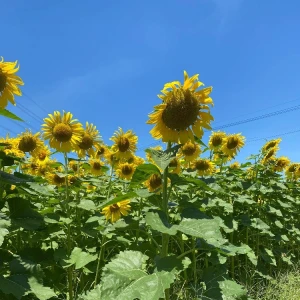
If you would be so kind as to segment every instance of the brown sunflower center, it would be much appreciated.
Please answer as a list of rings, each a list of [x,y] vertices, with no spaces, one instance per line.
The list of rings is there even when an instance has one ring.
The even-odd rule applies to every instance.
[[[186,156],[191,156],[195,153],[197,148],[196,145],[195,145],[191,143],[187,143],[189,144],[185,144],[182,148],[182,153]]]
[[[234,149],[238,146],[239,140],[237,137],[233,136],[234,137],[229,137],[228,141],[227,142],[227,148],[230,150]]]
[[[118,211],[120,210],[120,206],[119,208],[118,204],[112,204],[114,205],[110,205],[110,208],[109,206],[111,213],[119,212]]]
[[[154,175],[151,175],[149,182],[150,187],[155,190],[155,189],[159,188],[162,184],[162,180],[161,176],[157,174],[152,174]]]
[[[169,128],[173,130],[177,130],[178,131],[187,129],[189,126],[193,125],[196,120],[199,113],[199,105],[197,100],[194,96],[190,90],[176,89],[178,90],[173,91],[171,99],[169,99],[164,110],[162,114],[162,119],[165,125]]]
[[[47,156],[47,154],[46,153],[42,151],[42,153],[41,151],[38,155],[39,160],[44,161]]]
[[[104,154],[105,150],[105,148],[104,147],[100,147],[97,152],[98,157],[99,156]]]
[[[6,75],[2,73],[1,68],[0,71],[0,92],[1,94],[4,90],[6,86],[7,79]]]
[[[93,145],[93,141],[92,137],[88,134],[84,134],[84,136],[83,136],[81,141],[78,146],[80,147],[80,149],[86,150],[90,149]]]
[[[77,177],[75,176],[71,176],[69,179],[70,184],[74,184],[77,180]]]
[[[134,168],[130,165],[127,164],[123,166],[122,165],[122,169],[121,167],[122,174],[126,175],[130,175],[132,173],[133,169]]]
[[[94,162],[93,165],[93,169],[98,171],[101,170],[101,163],[99,162]]]
[[[38,169],[38,165],[34,163],[31,163],[30,166],[31,169],[34,170]]]
[[[22,137],[19,143],[19,147],[18,145],[19,150],[23,151],[24,152],[28,152],[33,151],[36,147],[37,146],[36,139],[32,136],[28,135],[30,136],[26,136]]]
[[[272,141],[270,142],[266,145],[265,150],[267,150],[275,146],[276,146],[277,142],[276,144],[276,141]]]
[[[71,166],[72,169],[75,173],[78,169],[77,163],[73,163]]]
[[[213,136],[212,139],[212,145],[215,147],[219,147],[222,143],[223,138],[221,136],[215,135],[217,136]]]
[[[280,159],[278,159],[276,163],[276,166],[283,168],[287,165],[287,164],[286,160]]]
[[[275,151],[274,149],[271,149],[267,154],[265,157],[265,159],[268,159],[274,155]]]
[[[130,143],[128,139],[129,138],[124,137],[120,137],[118,142],[117,144],[119,149],[120,150],[118,151],[125,152],[129,149]]]
[[[175,167],[175,169],[178,165],[178,162],[176,158],[175,158],[169,163],[169,167]]]
[[[61,177],[56,174],[54,174],[53,178],[53,182],[56,184],[63,184],[65,182],[65,178],[63,177]]]
[[[292,165],[288,168],[288,172],[294,173],[295,172],[297,168],[296,165]]]
[[[60,142],[66,142],[70,141],[70,140],[72,136],[72,129],[70,125],[62,123],[56,124],[53,130],[53,135],[57,141],[58,140]]]
[[[200,160],[196,161],[195,165],[196,169],[200,171],[204,171],[209,169],[209,163],[207,161],[203,160]]]

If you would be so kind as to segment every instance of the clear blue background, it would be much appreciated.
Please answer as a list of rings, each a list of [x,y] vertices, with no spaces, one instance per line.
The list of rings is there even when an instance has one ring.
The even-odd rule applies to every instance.
[[[165,82],[183,79],[183,69],[190,74],[200,73],[200,80],[214,87],[212,95],[215,103],[212,113],[215,118],[214,127],[253,117],[300,104],[300,86],[299,82],[300,58],[300,2],[296,0],[279,1],[243,0],[164,0],[142,1],[138,0],[94,1],[66,1],[15,0],[2,3],[0,24],[1,32],[1,55],[8,61],[19,60],[21,68],[19,74],[25,82],[24,96],[16,98],[17,106],[9,105],[8,109],[25,119],[27,125],[0,118],[0,134],[4,136],[8,128],[13,135],[29,127],[38,131],[43,118],[55,110],[71,111],[82,123],[89,121],[96,125],[106,143],[110,144],[109,138],[120,125],[124,130],[133,129],[139,137],[139,155],[143,155],[142,150],[148,146],[160,144],[151,138],[149,132],[151,126],[145,124],[152,109],[160,100],[156,97]],[[252,153],[256,153],[264,142],[263,138],[300,129],[299,121],[300,109],[289,113],[225,129],[229,133],[243,133],[248,142],[237,159],[242,160]],[[279,154],[288,156],[295,161],[299,161],[299,133],[284,135]]]

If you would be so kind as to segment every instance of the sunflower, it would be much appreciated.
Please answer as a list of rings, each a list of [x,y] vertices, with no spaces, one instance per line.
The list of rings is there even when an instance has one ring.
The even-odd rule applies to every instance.
[[[21,78],[15,75],[15,73],[19,70],[19,66],[17,66],[18,62],[17,61],[13,62],[4,62],[4,58],[2,57],[1,56],[0,67],[0,108],[3,109],[7,106],[9,100],[13,105],[15,105],[14,96],[15,95],[21,96],[22,95],[21,91],[18,86],[19,85],[24,85],[24,84]]]
[[[50,159],[51,152],[47,145],[43,145],[34,151],[32,155],[37,164],[43,164],[47,163]]]
[[[2,151],[7,155],[16,156],[14,157],[23,158],[25,155],[26,154],[22,151],[18,149],[18,139],[16,138],[10,138],[8,134],[6,137],[7,138],[0,138],[0,143],[5,144],[7,144],[2,146],[1,145],[0,152]]]
[[[96,150],[94,156],[94,158],[100,159],[98,158],[104,158],[108,150],[107,146],[102,144],[98,145],[95,145]]]
[[[185,162],[191,162],[197,159],[199,156],[201,152],[199,144],[189,141],[183,145],[180,149],[178,153],[178,156],[184,158]]]
[[[127,162],[131,164],[135,164],[137,166],[143,164],[145,162],[143,158],[135,155],[133,155],[129,158],[128,158],[126,162]]]
[[[69,152],[75,149],[77,145],[81,142],[84,131],[81,124],[75,119],[72,119],[73,115],[69,112],[64,112],[62,117],[60,111],[55,111],[53,115],[49,114],[49,118],[44,119],[45,124],[42,125],[44,133],[44,139],[49,141],[50,146],[58,151],[63,152]]]
[[[119,165],[119,160],[116,156],[114,152],[113,153],[110,149],[106,149],[108,150],[105,152],[104,158],[105,156],[105,161],[112,166],[117,167],[118,163]]]
[[[270,149],[275,147],[279,147],[278,146],[281,141],[280,137],[279,139],[274,139],[267,142],[265,144],[262,148],[262,152],[265,152]]]
[[[240,148],[244,146],[245,142],[245,137],[240,134],[233,134],[226,136],[223,140],[223,144],[221,148],[222,152],[226,155],[231,156],[229,157],[234,157],[240,149]]]
[[[136,165],[126,162],[124,163],[120,163],[117,167],[116,172],[117,176],[121,178],[121,179],[125,179],[129,180],[131,179],[136,168]]]
[[[279,149],[279,147],[277,146],[273,147],[268,149],[270,150],[266,150],[265,155],[262,159],[262,164],[265,164],[272,161],[275,162],[275,155]]]
[[[224,132],[219,131],[217,132],[212,132],[211,136],[210,136],[208,145],[211,150],[219,150],[223,143],[223,139],[226,137],[226,133]]]
[[[35,134],[33,134],[28,130],[26,130],[26,131],[20,134],[17,139],[18,141],[18,148],[19,150],[24,152],[24,153],[28,152],[34,156],[44,145],[42,140],[39,138],[40,134],[39,132]]]
[[[172,173],[179,174],[181,172],[181,168],[180,161],[179,162],[178,158],[174,158],[169,164],[169,172]]]
[[[193,164],[193,166],[196,170],[199,176],[208,175],[209,175],[213,174],[214,170],[214,165],[210,160],[206,159],[197,159]]]
[[[62,177],[55,173],[47,173],[45,177],[46,177],[46,178],[50,184],[55,185],[59,187],[65,185],[66,183],[66,177]]]
[[[136,143],[137,145],[138,137],[131,131],[133,130],[128,130],[125,134],[122,129],[122,128],[119,127],[119,131],[115,131],[114,136],[110,138],[115,144],[111,148],[115,155],[117,159],[128,158],[137,150]]]
[[[235,157],[229,156],[221,152],[216,152],[218,153],[214,153],[212,159],[213,162],[219,165],[223,165],[227,163],[233,159]]]
[[[283,156],[278,158],[275,161],[274,166],[274,170],[280,172],[284,170],[290,163],[290,160],[286,157]]]
[[[230,169],[239,169],[240,167],[240,163],[239,162],[235,162],[230,165],[229,166]]]
[[[121,215],[126,216],[127,216],[131,206],[129,205],[130,201],[131,200],[124,200],[108,206],[107,206],[102,209],[102,214],[106,215],[105,216],[107,221],[109,220],[113,223],[117,221],[121,218]]]
[[[103,173],[102,168],[104,166],[103,162],[102,162],[98,159],[90,159],[89,161],[90,169],[90,173],[94,175],[98,175],[97,176],[102,174]]]
[[[154,112],[149,115],[148,124],[155,124],[154,128],[151,129],[150,134],[156,139],[160,139],[164,142],[186,143],[189,140],[194,140],[194,134],[200,139],[203,135],[203,128],[211,129],[210,122],[214,119],[210,113],[210,108],[208,104],[213,105],[213,101],[209,96],[212,90],[212,87],[208,87],[200,90],[198,88],[204,84],[198,80],[199,73],[191,77],[190,78],[185,70],[184,72],[184,82],[182,85],[180,82],[176,81],[165,84],[161,95],[157,96],[162,100],[162,103],[154,107]]]
[[[297,175],[298,172],[299,174],[300,164],[298,163],[294,163],[290,164],[290,165],[286,167],[286,171],[285,172],[286,176],[290,179],[296,179]]]
[[[155,174],[157,173],[150,175],[149,179],[144,182],[144,184],[148,189],[151,192],[160,192],[160,191],[162,187],[162,178],[160,174]]]
[[[101,139],[99,133],[99,132],[93,124],[88,124],[90,123],[86,122],[86,128],[83,133],[79,142],[75,147],[75,150],[79,158],[83,158],[87,155],[91,156],[95,156],[96,150],[97,152],[97,147],[100,147]]]
[[[89,193],[94,192],[97,188],[97,187],[93,185],[88,182],[83,182],[82,185],[86,188],[86,192]]]

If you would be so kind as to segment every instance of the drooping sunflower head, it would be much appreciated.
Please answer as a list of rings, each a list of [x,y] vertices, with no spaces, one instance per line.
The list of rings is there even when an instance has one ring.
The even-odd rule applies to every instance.
[[[0,108],[3,109],[7,106],[9,100],[14,106],[15,105],[14,96],[15,95],[20,96],[22,95],[21,91],[18,86],[23,85],[25,85],[24,84],[21,78],[15,75],[16,73],[19,69],[18,63],[17,61],[13,62],[4,62],[4,58],[2,57],[1,56],[0,67]]]
[[[66,177],[62,177],[55,173],[47,173],[45,177],[46,177],[46,178],[50,184],[55,185],[59,187],[65,185],[66,183]]]
[[[116,158],[119,159],[125,158],[126,159],[130,157],[137,149],[137,145],[138,137],[134,134],[132,130],[128,130],[127,132],[124,132],[120,126],[118,131],[115,131],[114,136],[110,138],[114,143],[114,144],[111,149],[115,154]]]
[[[228,135],[223,139],[223,143],[221,149],[224,154],[229,156],[232,157],[236,156],[237,152],[245,145],[245,137],[243,136],[239,133],[240,134],[234,134]]]
[[[204,88],[199,90],[198,88],[204,84],[198,80],[199,73],[191,77],[190,78],[185,70],[184,72],[184,82],[182,85],[180,82],[176,81],[165,84],[161,95],[157,96],[162,100],[162,103],[154,107],[154,112],[150,114],[147,123],[156,125],[149,131],[155,139],[162,139],[163,142],[185,143],[189,140],[194,141],[194,134],[200,139],[203,135],[203,128],[211,129],[210,123],[213,119],[211,114],[209,105],[213,105],[213,102],[209,95],[212,91],[212,87]]]
[[[290,165],[286,167],[286,169],[285,173],[288,178],[292,179],[296,179],[298,174],[299,174],[300,164],[298,163],[294,163],[290,164]]]
[[[90,123],[86,122],[86,127],[81,137],[81,138],[77,145],[76,143],[75,150],[79,158],[83,158],[87,155],[91,156],[95,156],[96,151],[98,151],[98,147],[100,147],[101,139],[99,132],[93,124],[88,124]]]
[[[280,172],[287,168],[287,167],[290,163],[290,161],[287,157],[281,156],[283,157],[280,157],[275,160],[274,167],[274,171]]]
[[[43,141],[39,138],[40,134],[39,132],[35,134],[33,134],[28,130],[26,130],[26,131],[20,134],[17,139],[18,141],[18,149],[23,152],[25,153],[28,152],[34,156],[44,147]]]
[[[146,180],[144,184],[148,189],[151,192],[160,192],[160,191],[162,187],[162,178],[160,174],[157,174],[155,173],[151,175],[148,180]]]
[[[169,172],[172,173],[179,174],[181,171],[181,165],[179,160],[177,159],[179,158],[174,158],[169,164]]]
[[[107,151],[105,153],[105,160],[108,164],[112,166],[117,167],[118,163],[119,165],[120,159],[116,157],[115,153],[113,152],[109,149],[107,149]]]
[[[219,131],[217,132],[213,132],[210,137],[209,139],[209,143],[208,145],[211,150],[219,150],[221,147],[223,143],[223,139],[226,137],[226,133],[224,132]]]
[[[277,146],[273,147],[268,149],[270,150],[266,150],[265,155],[262,160],[262,164],[267,164],[269,162],[274,161],[275,163],[275,156],[277,152],[279,149],[279,147]]]
[[[96,150],[94,156],[94,158],[100,159],[98,158],[105,158],[105,156],[108,150],[107,146],[103,144],[101,144],[96,146],[95,145]]]
[[[239,162],[235,162],[230,165],[229,166],[230,169],[239,169],[240,167],[240,163]]]
[[[210,175],[214,173],[214,165],[210,160],[206,159],[199,159],[195,161],[194,160],[193,166],[196,170],[199,176],[205,176]]]
[[[131,180],[129,179],[131,179],[136,168],[136,165],[135,165],[131,163],[126,162],[124,163],[120,163],[117,167],[116,172],[117,176],[123,179]]]
[[[121,215],[126,216],[127,216],[129,211],[131,207],[129,204],[130,202],[130,200],[125,200],[112,204],[103,208],[102,210],[102,214],[104,214],[106,218],[107,222],[109,220],[113,223],[117,221],[121,218]]]
[[[272,148],[278,148],[278,146],[281,141],[280,137],[279,139],[274,139],[267,142],[265,144],[262,148],[262,152],[266,152]]]
[[[58,151],[63,152],[69,152],[76,149],[78,144],[81,140],[84,133],[82,126],[76,119],[72,119],[73,115],[69,112],[63,112],[63,116],[59,111],[55,111],[53,115],[49,114],[49,117],[44,119],[45,124],[42,125],[42,129],[44,132],[44,139],[49,141],[50,146]]]
[[[179,157],[185,158],[184,159],[186,163],[192,162],[198,158],[201,152],[200,145],[194,142],[188,141],[181,147],[178,153]]]
[[[227,155],[222,152],[217,152],[213,154],[212,160],[215,164],[221,166],[219,165],[223,165],[227,163],[233,159],[233,156],[231,156]]]
[[[104,164],[100,159],[90,159],[89,161],[90,169],[90,173],[97,176],[102,175],[103,173],[102,166],[103,168]]]

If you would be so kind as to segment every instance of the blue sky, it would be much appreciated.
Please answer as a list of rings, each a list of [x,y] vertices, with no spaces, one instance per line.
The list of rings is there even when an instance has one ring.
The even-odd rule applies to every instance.
[[[157,96],[166,81],[183,80],[183,69],[190,74],[200,73],[200,80],[214,88],[212,95],[215,105],[212,111],[215,121],[212,125],[218,126],[271,112],[300,104],[299,72],[300,68],[300,20],[299,16],[300,2],[296,0],[283,1],[239,0],[183,0],[143,1],[137,0],[95,1],[44,1],[37,0],[23,1],[7,1],[2,7],[1,24],[1,54],[7,61],[20,60],[20,74],[26,84],[23,88],[24,95],[15,100],[31,111],[36,118],[29,117],[21,107],[6,107],[26,120],[34,130],[41,128],[39,120],[56,110],[70,111],[83,123],[88,120],[96,125],[106,143],[110,144],[109,138],[120,125],[124,130],[133,129],[139,137],[139,150],[158,143],[153,140],[149,133],[151,126],[146,124],[147,116],[160,101]],[[225,129],[229,133],[242,133],[249,140],[237,159],[243,160],[252,153],[256,153],[264,142],[263,140],[252,140],[300,129],[299,120],[300,109],[289,113]],[[300,161],[299,144],[300,132],[284,136],[279,155],[286,155],[295,161]],[[1,118],[1,125],[16,133],[29,125],[20,124]],[[0,127],[0,135],[5,135],[6,131]]]

